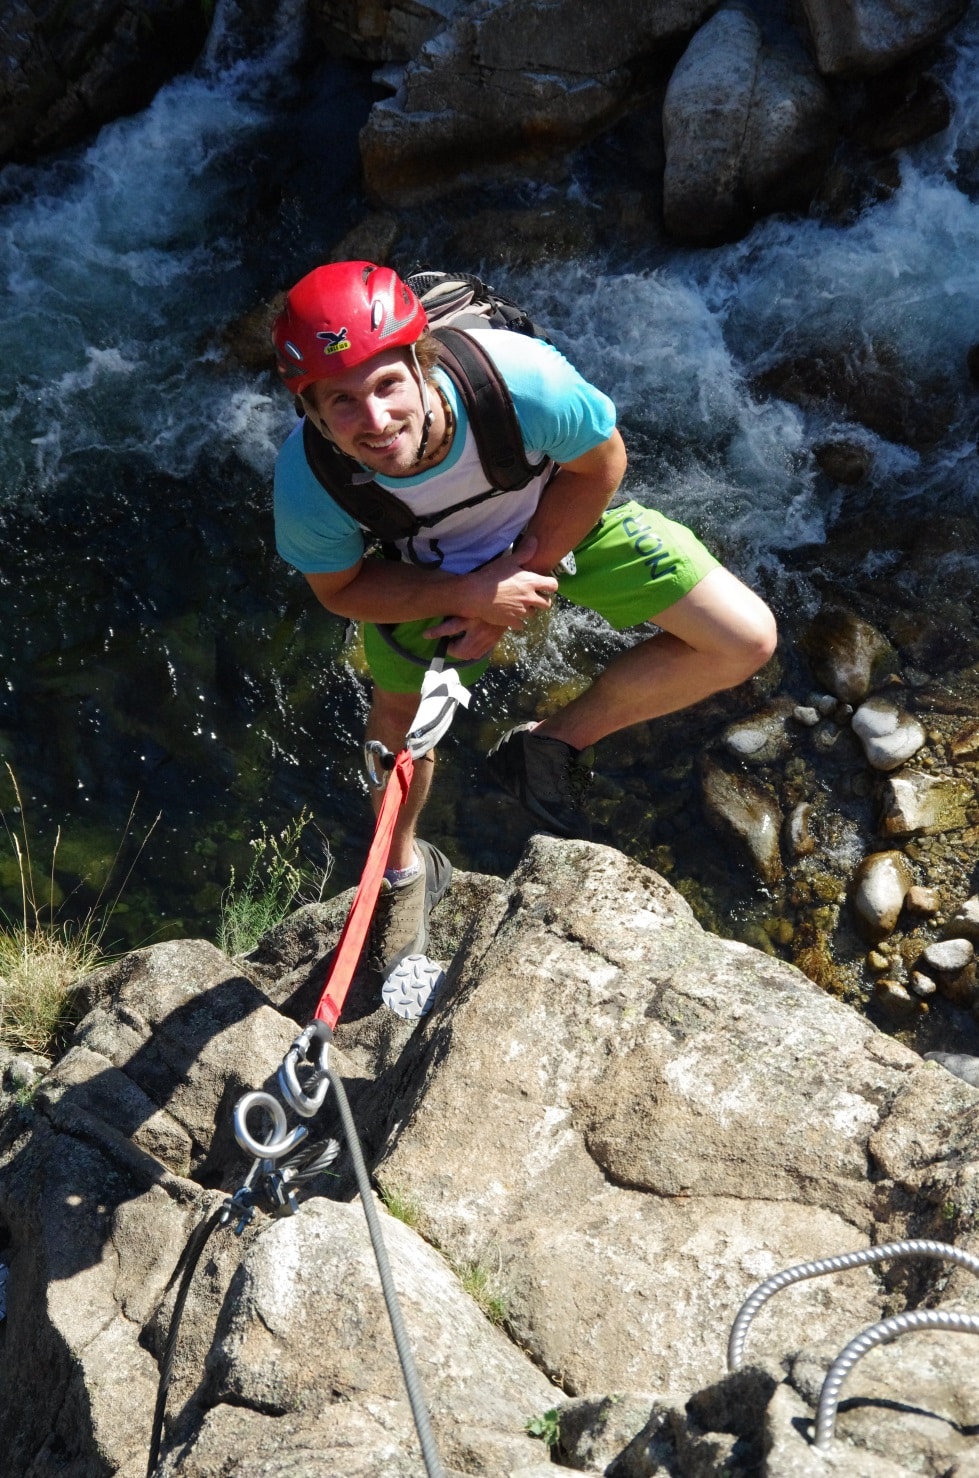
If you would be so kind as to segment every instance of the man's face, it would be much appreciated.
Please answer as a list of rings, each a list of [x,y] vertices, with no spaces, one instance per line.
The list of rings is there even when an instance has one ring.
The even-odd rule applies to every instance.
[[[314,382],[306,391],[305,399],[329,438],[343,451],[375,472],[394,477],[412,475],[416,469],[416,460],[423,429],[423,411],[420,387],[401,350],[395,349],[375,357],[339,377]]]

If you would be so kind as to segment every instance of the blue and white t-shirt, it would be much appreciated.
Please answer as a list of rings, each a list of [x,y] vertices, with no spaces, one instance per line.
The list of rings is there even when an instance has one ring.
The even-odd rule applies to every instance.
[[[509,387],[529,462],[535,463],[545,456],[566,463],[603,444],[615,427],[615,407],[608,397],[587,382],[555,348],[531,337],[488,328],[471,332],[495,361]],[[304,455],[301,420],[281,449],[275,465],[274,494],[276,545],[281,557],[303,574],[332,573],[351,568],[364,555],[364,529],[332,500],[313,473]],[[547,478],[543,474],[522,489],[461,509],[412,541],[414,559],[434,563],[453,573],[466,573],[510,547],[535,510]],[[378,484],[391,490],[419,515],[431,514],[483,491],[487,485],[466,411],[450,377],[437,369],[436,376],[455,417],[457,429],[449,453],[439,465],[414,477],[376,478]]]

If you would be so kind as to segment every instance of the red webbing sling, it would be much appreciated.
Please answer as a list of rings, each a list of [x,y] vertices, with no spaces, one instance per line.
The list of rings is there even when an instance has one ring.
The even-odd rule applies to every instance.
[[[327,981],[313,1019],[325,1022],[331,1031],[335,1028],[364,946],[389,853],[398,813],[407,796],[413,773],[413,760],[409,750],[403,749],[397,755],[385,788],[368,857],[353,901],[336,947]]]

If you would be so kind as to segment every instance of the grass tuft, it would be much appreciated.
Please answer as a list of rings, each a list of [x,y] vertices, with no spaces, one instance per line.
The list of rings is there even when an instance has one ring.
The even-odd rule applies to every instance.
[[[137,860],[160,816],[151,824],[119,886],[110,897],[108,889],[121,855],[122,842],[94,905],[78,920],[60,921],[56,872],[61,829],[56,831],[44,884],[37,882],[23,800],[15,775],[8,763],[7,770],[13,789],[15,823],[0,812],[16,861],[21,899],[19,918],[0,913],[0,1041],[11,1048],[52,1055],[62,1048],[78,1014],[78,987],[91,972],[106,960],[105,938],[112,914]],[[124,843],[132,824],[135,804],[123,834]]]

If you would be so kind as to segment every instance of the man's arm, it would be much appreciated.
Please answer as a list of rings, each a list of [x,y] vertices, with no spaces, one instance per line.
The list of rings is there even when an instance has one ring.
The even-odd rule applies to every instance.
[[[452,574],[439,569],[421,568],[399,562],[368,558],[345,570],[331,573],[310,573],[305,577],[318,600],[330,611],[349,619],[378,623],[397,622],[434,617],[447,611],[458,617],[471,617],[494,627],[520,629],[535,610],[549,607],[557,582],[549,573],[526,568],[525,561],[534,548],[532,543],[521,556],[505,555],[468,574]]]
[[[579,457],[563,465],[547,487],[515,551],[527,568],[538,571],[551,571],[564,556],[580,542],[596,523],[624,478],[627,462],[626,449],[617,428],[604,443]],[[535,541],[532,550],[527,545],[528,538]]]

